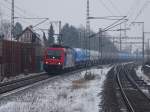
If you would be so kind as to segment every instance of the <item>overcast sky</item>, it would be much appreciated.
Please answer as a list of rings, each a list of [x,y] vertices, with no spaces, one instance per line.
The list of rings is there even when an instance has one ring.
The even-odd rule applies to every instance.
[[[15,17],[45,17],[50,19],[50,21],[54,21],[61,20],[63,24],[68,23],[69,23],[77,27],[81,25],[85,26],[86,20],[86,4],[87,0],[15,0]],[[145,23],[145,31],[150,31],[150,14],[149,12],[150,8],[148,0],[89,0],[90,2],[90,16],[100,17],[107,16],[128,16],[130,22],[135,20],[133,19],[139,14],[138,19],[137,17],[136,21],[144,21]],[[4,18],[10,19],[11,0],[0,0],[0,7],[3,13]],[[115,21],[101,20],[91,20],[91,29],[95,30],[96,31],[100,28],[104,28],[114,22]],[[15,22],[20,21],[24,26],[25,27],[29,25],[34,25],[40,22],[42,20],[30,20],[16,19]],[[137,34],[141,35],[141,26],[132,27],[131,33],[133,31]],[[46,29],[49,28],[49,20],[43,24],[39,26],[38,27]],[[140,9],[142,9],[141,11],[140,13]],[[53,26],[56,27],[57,29],[57,26]]]
[[[86,0],[15,0],[15,5],[19,7],[15,9],[15,16],[35,17],[47,17],[51,19],[49,20],[60,20],[64,23],[69,23],[76,26],[85,25],[86,11]],[[90,0],[90,15],[93,16],[99,16],[97,17],[106,16],[121,16],[119,15],[125,16],[128,14],[134,14],[133,16],[129,16],[134,18],[135,16],[139,11],[145,3],[145,2],[149,0]],[[150,25],[150,16],[149,14],[150,6],[146,6],[139,18],[138,17],[137,21],[143,21],[145,22],[146,30],[148,30]],[[97,29],[101,27],[103,28],[110,24],[110,23],[114,21],[95,20],[91,20],[91,28],[93,29]],[[7,8],[10,8],[10,4],[11,0],[0,0],[0,6],[6,16],[10,15],[10,10]],[[15,20],[18,21],[22,21],[24,25],[31,24],[35,24],[39,21],[34,22],[30,20]],[[45,24],[40,27],[47,27],[48,23],[45,23]]]
[[[87,0],[15,0],[15,17],[47,17],[51,20],[49,21],[61,20],[63,24],[68,23],[78,27],[81,25],[85,26],[86,21],[86,4]],[[145,31],[150,31],[150,12],[149,14],[150,9],[149,2],[146,2],[149,0],[90,0],[90,16],[102,17],[105,16],[127,16],[128,14],[128,18],[130,21],[134,21],[134,18],[139,14],[138,19],[137,17],[136,21],[144,21],[145,23]],[[5,18],[10,21],[10,18],[11,0],[0,0],[0,8],[3,14],[3,18]],[[91,29],[95,30],[96,31],[100,28],[104,28],[109,25],[115,21],[97,20],[92,20],[91,23]],[[19,21],[20,22],[22,23],[24,27],[28,26],[29,25],[34,25],[41,21],[37,20],[28,20],[16,19],[15,22]],[[137,35],[137,34],[141,36],[141,30],[142,32],[140,25],[132,28],[131,32],[133,32]],[[48,20],[47,22],[39,26],[41,28],[49,28],[50,24]],[[126,32],[129,34],[130,32]],[[142,9],[141,11],[139,10]]]

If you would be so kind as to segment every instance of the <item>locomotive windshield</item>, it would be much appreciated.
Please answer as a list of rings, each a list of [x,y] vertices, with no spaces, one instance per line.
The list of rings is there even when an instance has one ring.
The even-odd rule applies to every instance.
[[[60,59],[61,57],[61,51],[59,50],[48,50],[48,58],[56,59]]]

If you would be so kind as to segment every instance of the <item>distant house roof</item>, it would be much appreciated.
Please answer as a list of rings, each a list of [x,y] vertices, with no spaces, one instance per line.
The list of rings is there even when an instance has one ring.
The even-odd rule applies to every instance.
[[[41,41],[40,36],[39,34],[33,31],[32,26],[30,26],[26,28],[17,36],[16,40],[17,40],[27,31],[29,31],[35,35],[37,39]]]

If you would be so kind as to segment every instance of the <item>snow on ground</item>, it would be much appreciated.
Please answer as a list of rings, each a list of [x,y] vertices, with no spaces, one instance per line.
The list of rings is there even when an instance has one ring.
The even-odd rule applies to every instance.
[[[107,73],[110,69],[110,68],[106,67],[102,69],[93,68],[91,71],[96,76],[94,80],[86,81],[87,80],[82,80],[84,76],[85,72],[85,71],[68,76],[62,76],[47,83],[45,83],[37,87],[32,88],[7,97],[0,100],[0,112],[99,112],[99,106],[101,99],[99,95],[97,95],[101,92],[104,80]]]
[[[141,70],[142,65],[141,67],[140,65],[136,71],[137,76],[141,77],[139,78],[145,81],[149,86],[150,84],[150,78],[144,74]]]

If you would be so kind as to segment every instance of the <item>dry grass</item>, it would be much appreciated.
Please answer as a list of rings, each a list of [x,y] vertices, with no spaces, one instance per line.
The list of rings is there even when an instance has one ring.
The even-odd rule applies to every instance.
[[[72,81],[72,89],[78,89],[83,88],[87,88],[88,85],[87,84],[88,82],[95,79],[95,75],[90,72],[86,72],[83,78],[76,80]]]
[[[84,79],[78,79],[80,80],[76,80],[72,81],[72,89],[76,89],[85,88],[87,87],[86,83],[88,82]]]

